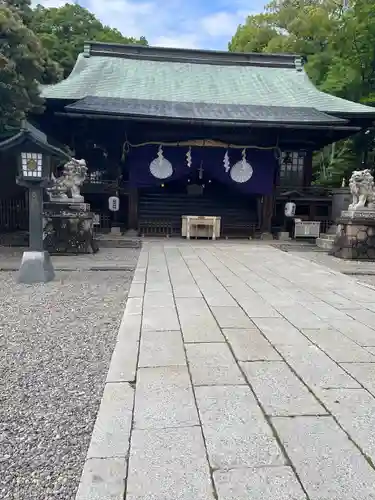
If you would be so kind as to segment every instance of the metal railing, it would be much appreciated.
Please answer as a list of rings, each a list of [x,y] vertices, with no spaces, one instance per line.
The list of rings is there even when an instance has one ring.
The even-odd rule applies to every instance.
[[[180,227],[177,231],[169,220],[155,219],[153,220],[141,220],[139,224],[139,234],[142,236],[161,236],[168,237],[174,235],[180,234]]]
[[[106,213],[94,212],[94,221],[93,226],[94,234],[106,233],[110,232],[111,226],[111,220],[110,216]]]

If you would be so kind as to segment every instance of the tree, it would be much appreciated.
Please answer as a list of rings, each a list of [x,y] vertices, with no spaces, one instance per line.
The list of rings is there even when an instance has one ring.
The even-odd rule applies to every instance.
[[[31,2],[30,0],[0,0],[0,4],[5,6],[9,8],[12,12],[16,13],[20,17],[24,24],[28,26],[30,22],[32,17],[32,13]]]
[[[144,36],[138,40],[124,37],[118,30],[105,26],[92,14],[86,9],[77,5],[67,4],[60,8],[47,9],[41,6],[31,9],[31,0],[0,0],[0,134],[8,127],[17,127],[29,112],[36,113],[43,110],[43,102],[39,94],[40,84],[53,83],[70,73],[83,46],[85,41],[92,40],[107,42],[148,44]]]
[[[356,167],[356,157],[353,148],[352,140],[348,139],[338,143],[334,143],[325,147],[320,151],[315,153],[313,157],[314,184],[325,186],[339,187],[342,183],[343,178],[347,182],[351,173]]]
[[[1,35],[0,42],[0,132],[4,132],[7,127],[17,127],[28,112],[37,112],[42,110],[43,102],[39,95],[39,83],[47,76],[51,79],[58,76],[58,67],[51,62],[36,36],[23,22],[16,9],[9,8],[2,4],[0,8],[0,31]]]
[[[248,17],[244,25],[239,26],[229,45],[229,51],[249,51],[273,53],[297,53],[307,58],[306,71],[315,84],[319,85],[324,74],[331,63],[333,55],[331,48],[331,41],[333,34],[338,27],[341,14],[336,2],[332,0],[286,0],[271,2],[266,8],[266,13]]]
[[[372,1],[366,0],[357,0],[354,4],[352,8],[346,11],[342,18],[341,29],[337,32],[333,38],[333,46],[337,56],[335,62],[327,73],[327,83],[326,87],[329,92],[331,88],[328,84],[335,85],[336,94],[345,96],[350,99],[363,102],[367,104],[375,103],[374,87],[375,81],[375,5]]]
[[[269,52],[268,47],[271,41],[272,40],[278,38],[278,33],[275,27],[273,26],[272,17],[267,14],[256,14],[248,17],[244,25],[240,25],[228,46],[230,52]]]
[[[229,50],[243,51],[297,53],[307,57],[306,71],[313,82],[320,90],[337,96],[375,106],[375,2],[371,0],[353,0],[351,8],[343,9],[343,2],[335,0],[274,0],[267,6],[264,14],[248,17],[244,25],[239,26],[229,45]],[[367,161],[374,142],[374,135],[372,131],[368,134],[363,132],[347,141],[338,143],[332,148],[326,148],[315,157],[315,172],[317,181],[339,186],[343,177],[347,177],[352,169]]]
[[[104,25],[91,13],[86,9],[77,4],[68,4],[59,8],[46,8],[40,5],[37,6],[33,13],[31,28],[41,41],[43,45],[48,51],[53,60],[57,61],[63,68],[64,78],[69,75],[76,61],[78,54],[83,51],[84,42],[93,40],[98,41],[117,43],[136,43],[147,45],[147,41],[143,36],[138,40],[124,36],[117,30]]]

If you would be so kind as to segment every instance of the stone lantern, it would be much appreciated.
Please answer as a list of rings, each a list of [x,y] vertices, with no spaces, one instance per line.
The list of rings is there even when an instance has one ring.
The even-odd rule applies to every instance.
[[[29,249],[23,253],[22,261],[17,279],[19,283],[31,284],[41,282],[47,282],[53,280],[55,275],[51,259],[49,253],[44,250],[43,239],[43,190],[50,184],[51,172],[51,161],[53,156],[70,160],[70,156],[62,150],[49,144],[45,135],[26,121],[18,134],[0,143],[0,150],[12,150],[17,158],[18,164],[18,170],[17,183],[28,189],[29,209]]]

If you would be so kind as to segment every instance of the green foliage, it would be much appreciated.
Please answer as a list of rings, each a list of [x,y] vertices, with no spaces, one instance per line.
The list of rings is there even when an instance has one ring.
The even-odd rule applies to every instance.
[[[342,183],[342,180],[345,179],[346,185],[351,173],[356,167],[356,158],[352,148],[352,141],[350,139],[334,144],[330,145],[324,148],[320,151],[314,154],[313,159],[313,170],[315,174],[314,184],[325,186],[339,187]]]
[[[38,5],[34,11],[31,26],[35,34],[37,34],[43,45],[48,51],[51,57],[61,65],[63,69],[64,77],[69,75],[76,61],[78,54],[83,51],[84,42],[91,41],[99,41],[117,43],[139,43],[147,46],[147,40],[143,37],[139,40],[123,36],[118,30],[103,25],[95,16],[86,9],[77,4],[68,4],[59,8],[48,8]]]
[[[249,16],[247,19],[245,24],[239,26],[235,35],[229,45],[229,51],[236,52],[260,52],[267,51],[268,44],[277,36],[277,32],[273,26],[271,17],[267,14],[258,14],[260,15]]]
[[[33,13],[31,6],[31,0],[2,0],[1,4],[9,8],[12,12],[17,14],[21,19],[25,25],[28,25],[31,20]]]
[[[71,71],[79,54],[83,49],[84,42],[93,40],[116,43],[136,43],[147,45],[147,41],[143,36],[138,40],[125,37],[117,30],[104,25],[88,10],[76,4],[67,4],[60,8],[45,8],[39,5],[32,10],[30,0],[0,0],[0,135],[9,127],[17,127],[29,112],[37,113],[43,110],[43,102],[39,95],[39,84],[53,83],[68,75]]]
[[[349,9],[345,10],[341,1],[335,0],[273,0],[266,8],[265,13],[249,16],[244,24],[239,26],[229,45],[229,51],[277,52],[301,54],[307,58],[306,70],[310,78],[320,90],[340,97],[370,105],[375,105],[375,2],[371,0],[353,0]],[[341,185],[342,177],[348,177],[351,171],[372,158],[371,152],[374,141],[372,132],[366,135],[363,133],[332,148],[327,148],[315,155],[314,168],[317,182],[334,186]]]
[[[49,77],[58,76],[57,67],[49,58],[47,53],[43,48],[39,40],[35,35],[23,22],[16,9],[12,9],[0,4],[0,32],[2,36],[0,40],[0,134],[9,126],[18,126],[28,112],[37,112],[42,110],[42,101],[39,96],[39,83],[49,73]]]

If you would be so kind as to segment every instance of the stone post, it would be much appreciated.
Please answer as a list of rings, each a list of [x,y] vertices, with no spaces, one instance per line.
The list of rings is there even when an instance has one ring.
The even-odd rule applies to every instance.
[[[54,279],[55,274],[50,256],[48,252],[44,251],[43,240],[43,190],[42,183],[25,183],[29,191],[29,249],[23,253],[21,264],[17,278],[17,283],[31,284],[35,283],[48,282]]]

